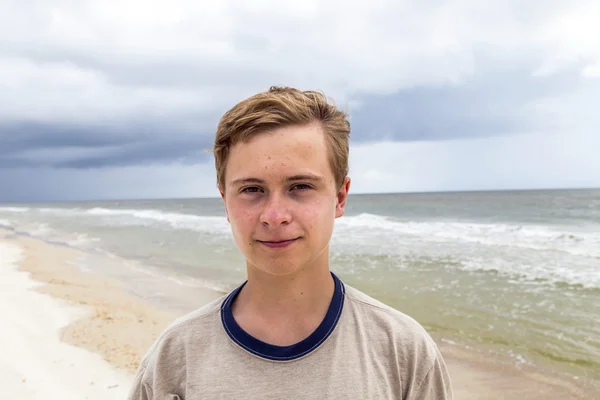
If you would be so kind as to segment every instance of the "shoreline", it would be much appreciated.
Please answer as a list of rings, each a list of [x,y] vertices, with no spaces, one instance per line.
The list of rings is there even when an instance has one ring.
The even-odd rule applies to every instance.
[[[0,244],[5,243],[17,246],[21,249],[22,257],[17,266],[17,270],[28,273],[29,279],[40,283],[28,290],[45,296],[48,303],[57,300],[82,311],[56,333],[60,338],[60,342],[85,351],[94,356],[99,356],[113,367],[116,373],[131,378],[144,354],[168,324],[180,315],[176,313],[158,309],[144,300],[129,293],[122,281],[94,273],[82,272],[75,262],[86,254],[78,250],[47,243],[39,239],[14,235],[0,228]],[[498,359],[488,359],[475,351],[471,351],[446,343],[440,338],[434,338],[439,345],[449,368],[456,399],[492,399],[515,398],[543,399],[557,397],[568,399],[591,399],[593,395],[592,387],[578,387],[575,383],[535,369],[519,369]],[[205,302],[223,295],[209,289],[199,289],[199,308]],[[20,310],[26,314],[31,311]]]
[[[24,259],[23,248],[11,241],[0,239],[0,265],[1,269],[0,290],[0,312],[2,316],[0,320],[0,372],[4,386],[3,393],[8,398],[49,399],[62,399],[66,398],[98,400],[125,396],[131,378],[129,374],[110,364],[101,355],[70,344],[63,340],[62,330],[72,322],[86,317],[92,310],[88,307],[77,306],[70,302],[48,296],[40,292],[44,284],[31,278],[29,273],[20,267]]]

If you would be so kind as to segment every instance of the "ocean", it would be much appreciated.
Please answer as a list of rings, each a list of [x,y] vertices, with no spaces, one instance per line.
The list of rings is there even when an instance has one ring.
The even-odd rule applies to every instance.
[[[337,220],[331,246],[331,269],[348,283],[417,319],[434,336],[452,345],[490,351],[509,360],[517,366],[548,368],[575,379],[600,381],[600,190],[543,190],[521,191],[356,195],[350,196],[345,216]],[[220,199],[173,199],[34,204],[0,204],[0,228],[83,250],[87,256],[77,262],[81,269],[109,274],[126,282],[131,291],[160,306],[183,312],[195,309],[194,288],[207,287],[226,292],[243,282],[245,275],[244,260],[235,247]]]

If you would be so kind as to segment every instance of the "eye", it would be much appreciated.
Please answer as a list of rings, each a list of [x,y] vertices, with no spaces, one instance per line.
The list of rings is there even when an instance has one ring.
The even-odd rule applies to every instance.
[[[261,191],[260,187],[252,186],[250,187],[245,187],[240,190],[241,193],[257,193]]]
[[[297,184],[293,186],[292,185],[292,189],[303,191],[308,190],[312,188],[310,185],[306,184]]]

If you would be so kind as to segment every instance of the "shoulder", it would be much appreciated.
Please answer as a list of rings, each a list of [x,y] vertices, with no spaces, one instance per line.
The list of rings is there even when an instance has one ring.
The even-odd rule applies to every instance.
[[[363,326],[362,328],[372,336],[377,336],[377,340],[385,342],[388,347],[392,347],[403,363],[414,363],[418,361],[420,365],[432,365],[439,356],[439,350],[435,342],[423,326],[412,317],[394,308],[379,301],[351,286],[345,285],[347,306],[353,317],[354,324]]]
[[[452,399],[452,390],[449,375],[441,353],[436,343],[422,325],[410,316],[381,302],[350,286],[345,285],[347,303],[354,330],[365,332],[368,337],[369,345],[372,350],[378,346],[381,357],[391,358],[391,364],[396,366],[402,388],[403,398],[412,399]]]
[[[367,319],[372,323],[376,323],[378,327],[387,328],[391,330],[410,334],[420,336],[427,338],[429,337],[423,326],[412,317],[380,301],[349,285],[345,284],[345,295],[349,307],[363,318]]]
[[[160,393],[176,393],[184,389],[187,375],[188,361],[195,358],[200,354],[204,354],[212,348],[217,341],[222,329],[220,323],[220,310],[226,295],[217,299],[194,311],[176,319],[165,329],[144,355],[134,376],[128,399],[145,399],[154,398]]]
[[[194,311],[180,317],[176,319],[164,330],[142,358],[139,369],[141,371],[155,366],[159,360],[161,365],[172,365],[178,362],[191,349],[196,350],[204,345],[209,345],[212,336],[213,338],[220,328],[220,310],[223,302],[227,296],[223,296],[214,300]]]

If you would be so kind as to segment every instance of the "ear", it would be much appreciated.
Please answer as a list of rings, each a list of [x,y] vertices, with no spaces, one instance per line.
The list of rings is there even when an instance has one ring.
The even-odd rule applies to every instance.
[[[224,204],[225,208],[226,216],[228,223],[230,223],[230,220],[226,204],[225,192],[221,186],[219,184],[218,189]]]
[[[338,218],[344,215],[346,203],[350,187],[351,179],[347,176],[337,194],[336,210],[335,217]]]

